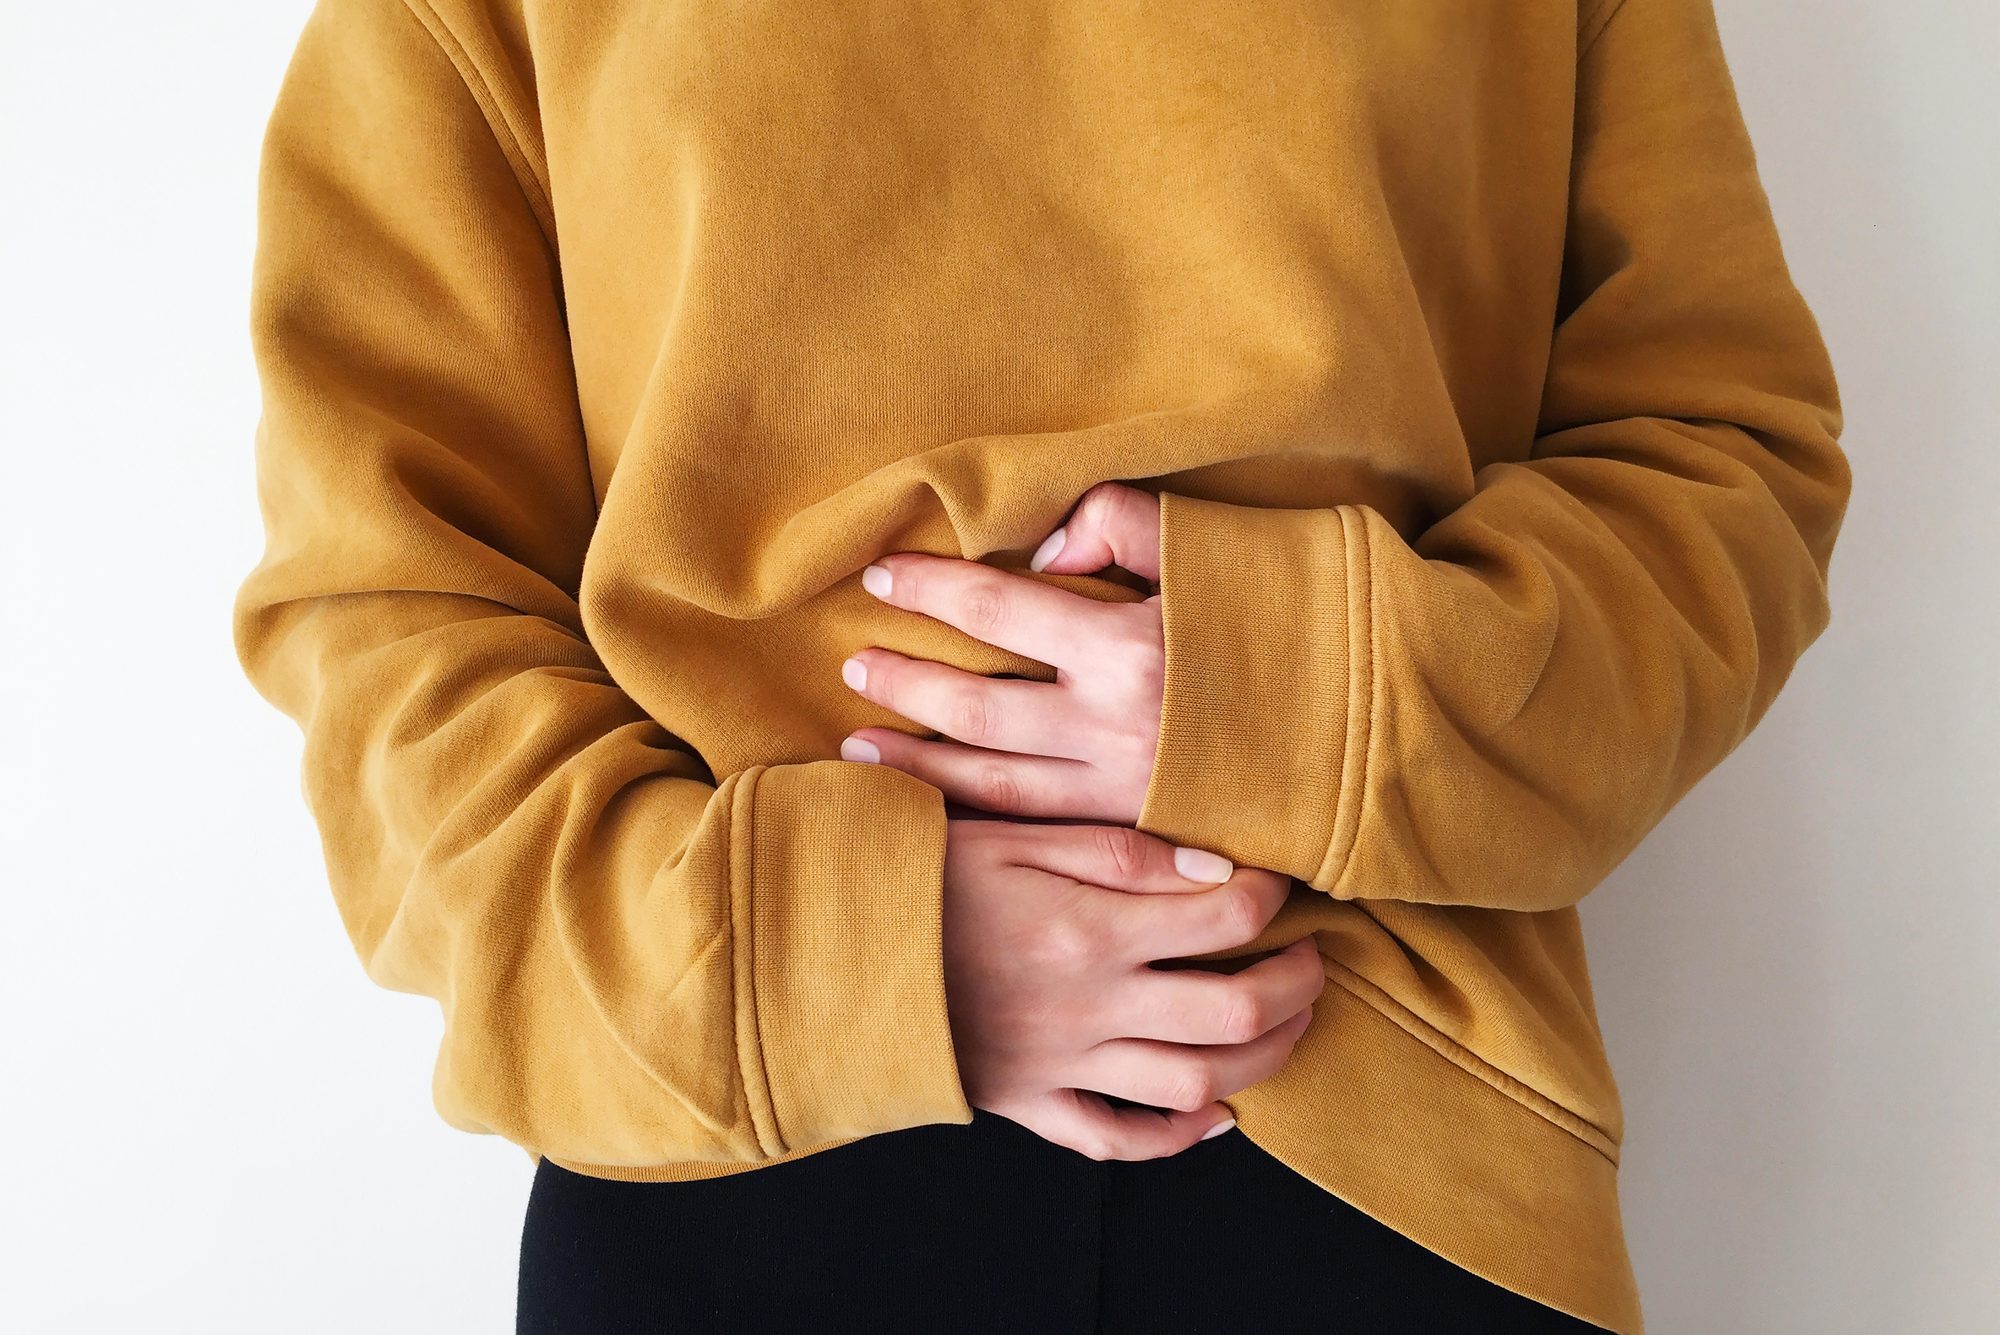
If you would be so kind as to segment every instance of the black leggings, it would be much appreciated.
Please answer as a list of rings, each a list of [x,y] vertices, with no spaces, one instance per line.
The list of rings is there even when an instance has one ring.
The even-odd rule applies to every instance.
[[[521,1238],[517,1335],[639,1335],[643,1332],[1112,1332],[1514,1332],[1552,1335],[1600,1331],[1460,1269],[1319,1188],[1233,1130],[1166,1159],[1101,1163],[1047,1142],[1011,1121],[977,1109],[972,1123],[913,1127],[731,1176],[680,1183],[629,1183],[580,1176],[543,1159],[533,1181]]]

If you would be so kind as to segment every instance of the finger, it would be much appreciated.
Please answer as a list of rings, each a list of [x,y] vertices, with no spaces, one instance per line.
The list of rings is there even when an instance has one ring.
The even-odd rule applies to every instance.
[[[968,745],[1009,752],[1072,759],[1076,742],[1087,733],[1075,717],[1077,705],[1063,686],[1031,680],[991,677],[873,647],[858,652],[842,664],[843,680],[861,695],[911,720]]]
[[[1310,1009],[1298,1011],[1259,1037],[1241,1044],[1192,1046],[1135,1038],[1120,1038],[1101,1043],[1084,1055],[1070,1079],[1081,1089],[1113,1095],[1165,1109],[1192,1111],[1203,1109],[1272,1075],[1284,1064],[1310,1020]]]
[[[924,780],[952,800],[995,813],[1020,816],[1079,816],[1092,819],[1112,819],[1116,814],[1095,768],[1078,760],[1030,756],[914,737],[890,728],[865,728],[852,733],[840,746],[843,759],[885,764]]]
[[[1083,1090],[1065,1089],[1053,1091],[1016,1119],[1052,1143],[1065,1146],[1096,1160],[1142,1160],[1166,1157],[1180,1152],[1201,1140],[1226,1131],[1236,1124],[1228,1106],[1219,1103],[1194,1112],[1148,1108],[1122,1109],[1111,1107],[1103,1098]]]
[[[1314,940],[1310,937],[1234,973],[1192,969],[1158,970],[1138,969],[1113,992],[1106,1018],[1122,1036],[1181,1044],[1239,1044],[1251,1041],[1314,1003],[1326,984],[1325,967]]]
[[[1123,958],[1148,962],[1167,960],[1232,948],[1253,940],[1278,913],[1290,895],[1290,878],[1258,868],[1237,868],[1225,883],[1207,888],[1206,893],[1168,898],[1132,896],[1108,902],[1102,909],[1109,920],[1107,936],[1119,946]]]
[[[1040,581],[977,562],[918,553],[897,553],[881,558],[863,572],[863,588],[892,605],[932,617],[989,644],[1071,672],[1092,658],[1092,647],[1100,637],[1093,632],[1105,619],[1110,605]]]
[[[1110,482],[1096,485],[1086,492],[1065,524],[1049,535],[1030,560],[1030,569],[1040,572],[1067,574],[1092,573],[1114,563],[1147,580],[1158,582],[1160,561],[1160,502],[1155,494],[1122,483]]]
[[[1015,863],[1096,886],[1136,894],[1179,894],[1214,890],[1237,870],[1227,859],[1204,850],[1177,846],[1128,826],[1113,824],[1083,825],[1023,825],[1016,826]]]

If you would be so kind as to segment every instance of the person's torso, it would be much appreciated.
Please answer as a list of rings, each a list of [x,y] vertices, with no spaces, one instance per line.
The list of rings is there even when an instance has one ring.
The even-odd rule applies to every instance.
[[[839,663],[871,644],[982,671],[1047,676],[1048,670],[866,595],[857,573],[885,551],[924,550],[1017,568],[1085,488],[1109,478],[1252,506],[1370,504],[1410,537],[1469,497],[1481,466],[1528,456],[1558,300],[1566,216],[1577,15],[1574,7],[1408,0],[1231,4],[616,2],[489,9],[453,13],[513,130],[544,172],[600,516],[581,585],[584,626],[617,682],[721,777],[748,766],[830,758],[857,725],[908,725],[845,688]],[[1334,900],[1302,890],[1283,925],[1312,924],[1326,950],[1412,1014],[1617,1140],[1621,1115],[1592,1014],[1576,917]],[[1140,597],[1130,583],[1077,577],[1067,584],[1106,598]]]

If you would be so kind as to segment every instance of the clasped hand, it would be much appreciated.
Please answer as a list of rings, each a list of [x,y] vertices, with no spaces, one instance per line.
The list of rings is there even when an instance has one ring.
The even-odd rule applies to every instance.
[[[1089,819],[1136,825],[1154,764],[1162,710],[1164,639],[1159,593],[1139,602],[1105,603],[978,562],[917,553],[886,556],[862,572],[863,588],[893,606],[932,617],[987,643],[1047,664],[1056,670],[1055,682],[989,677],[871,646],[841,665],[846,684],[871,700],[942,735],[944,740],[921,739],[891,728],[860,728],[841,744],[844,759],[887,764],[925,780],[957,802],[998,814]],[[1066,574],[1092,573],[1114,564],[1156,584],[1159,577],[1159,510],[1156,496],[1115,482],[1094,487],[1030,559],[1031,570]]]
[[[845,681],[864,696],[943,735],[933,741],[888,728],[860,728],[842,743],[843,758],[892,766],[929,782],[954,802],[1000,816],[1105,822],[1073,825],[956,818],[947,822],[943,894],[944,979],[955,1054],[967,1100],[1095,1159],[1143,1159],[1173,1154],[1232,1125],[1225,1098],[1277,1072],[1310,1022],[1311,1006],[1327,981],[1312,937],[1233,971],[1155,967],[1164,961],[1241,946],[1259,936],[1286,900],[1289,878],[1136,830],[1155,760],[1163,703],[1164,633],[1159,592],[1138,603],[1103,603],[973,561],[899,552],[867,568],[863,586],[889,604],[945,622],[985,642],[1053,666],[1055,682],[992,678],[871,646],[842,664]],[[1078,575],[1116,564],[1158,585],[1160,559],[1158,498],[1140,489],[1110,482],[1093,488],[1030,560],[1031,570]],[[1142,1105],[1118,1108],[1105,1095]]]

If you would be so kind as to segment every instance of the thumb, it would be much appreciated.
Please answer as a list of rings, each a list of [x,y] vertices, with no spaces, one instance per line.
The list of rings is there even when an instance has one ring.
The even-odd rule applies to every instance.
[[[1029,561],[1032,571],[1062,574],[1086,574],[1115,564],[1148,581],[1159,581],[1159,501],[1155,494],[1123,483],[1107,482],[1095,485],[1082,496],[1067,522],[1048,536]]]

